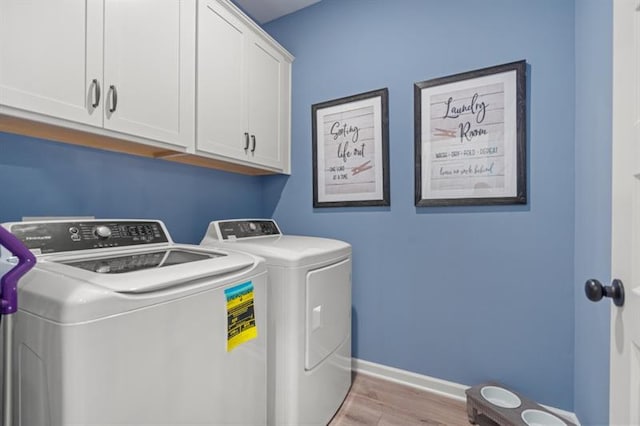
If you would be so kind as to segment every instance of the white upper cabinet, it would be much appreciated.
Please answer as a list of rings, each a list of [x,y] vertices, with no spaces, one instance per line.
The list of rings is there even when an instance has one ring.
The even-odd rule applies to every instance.
[[[96,147],[255,174],[278,172],[290,174],[291,55],[228,0],[0,0],[0,131],[11,131]]]
[[[198,0],[197,65],[197,106],[196,151],[200,154],[209,154],[242,163],[287,173],[290,169],[290,85],[292,56],[267,35],[227,0]]]
[[[27,111],[101,127],[103,119],[101,108],[98,112],[91,106],[102,82],[102,1],[6,0],[0,0],[0,104]]]
[[[89,125],[186,148],[192,145],[194,137],[195,55],[195,5],[193,1],[169,0],[140,0],[130,1],[108,0],[0,0],[0,104],[10,108]]]
[[[248,56],[248,121],[251,134],[249,153],[250,161],[285,169],[284,163],[288,162],[290,115],[289,109],[290,97],[289,77],[290,73],[290,65],[277,50],[260,38],[254,36],[249,39]]]
[[[243,158],[245,154],[244,148],[249,146],[245,76],[246,65],[245,40],[248,29],[244,23],[215,0],[199,2],[198,9],[197,117],[196,146],[199,151],[235,158]]]
[[[195,57],[195,3],[191,1],[167,0],[137,0],[133,1],[105,0],[104,17],[104,87],[105,128],[186,147],[192,144],[194,123]]]

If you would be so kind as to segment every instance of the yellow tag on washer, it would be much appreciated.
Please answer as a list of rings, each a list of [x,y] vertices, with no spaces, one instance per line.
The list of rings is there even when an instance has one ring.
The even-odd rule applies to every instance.
[[[258,336],[254,308],[254,288],[252,282],[250,281],[227,289],[225,289],[225,293],[227,304],[227,351],[230,351],[239,345],[255,338]]]

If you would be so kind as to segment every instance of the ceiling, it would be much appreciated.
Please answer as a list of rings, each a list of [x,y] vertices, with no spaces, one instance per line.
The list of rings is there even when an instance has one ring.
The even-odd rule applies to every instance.
[[[234,0],[241,8],[260,24],[263,24],[280,17],[294,12],[303,8],[307,7],[320,1],[321,0]]]

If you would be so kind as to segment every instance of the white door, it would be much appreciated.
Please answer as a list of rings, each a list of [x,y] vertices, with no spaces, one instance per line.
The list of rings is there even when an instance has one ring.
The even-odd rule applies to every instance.
[[[197,149],[204,152],[220,155],[245,161],[250,147],[250,138],[247,119],[246,92],[245,39],[249,30],[245,24],[216,0],[199,0],[198,5],[198,13],[197,116]]]
[[[102,127],[102,105],[104,98],[102,83],[102,64],[103,10],[101,1],[1,0],[0,5],[0,104],[19,109]]]
[[[614,425],[640,425],[640,259],[640,169],[640,11],[640,0],[613,0],[614,14],[613,121],[612,254],[612,277],[620,279],[625,285],[625,301],[622,307],[612,306],[611,326],[610,393],[610,423]]]
[[[256,35],[248,39],[248,86],[249,126],[251,134],[251,146],[249,150],[249,161],[271,167],[283,169],[283,153],[281,147],[281,117],[283,109],[283,95],[289,92],[284,91],[282,86],[283,82],[282,75],[285,64],[280,54],[270,46],[260,40]]]
[[[141,0],[131,1],[105,0],[104,55],[105,128],[186,147],[193,143],[195,120],[195,6],[193,2],[176,0]]]

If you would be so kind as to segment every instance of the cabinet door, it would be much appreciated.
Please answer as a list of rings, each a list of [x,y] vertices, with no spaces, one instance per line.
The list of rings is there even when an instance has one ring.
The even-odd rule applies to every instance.
[[[91,106],[96,100],[97,85],[102,84],[102,28],[103,16],[102,0],[66,0],[62,1],[40,0],[1,0],[0,5],[0,104],[19,109],[92,125],[101,126],[103,117],[101,103],[95,109]]]
[[[283,151],[281,143],[285,130],[281,125],[281,120],[285,104],[283,98],[288,92],[284,90],[283,84],[284,60],[278,52],[258,37],[249,37],[248,56],[248,108],[249,126],[252,137],[255,137],[255,145],[253,139],[249,154],[249,161],[268,166],[281,169],[283,164]]]
[[[216,0],[199,0],[198,5],[198,55],[197,82],[197,124],[196,147],[200,151],[242,160],[247,160],[249,130],[247,121],[245,71],[246,45],[245,40],[248,29],[244,23]]]
[[[141,0],[131,1],[105,0],[104,43],[105,128],[186,147],[193,143],[194,120],[195,72],[195,6],[192,1],[168,0]]]

